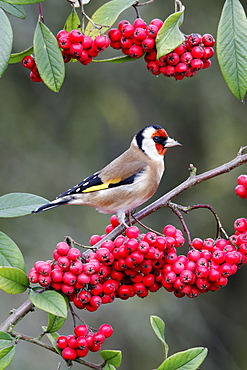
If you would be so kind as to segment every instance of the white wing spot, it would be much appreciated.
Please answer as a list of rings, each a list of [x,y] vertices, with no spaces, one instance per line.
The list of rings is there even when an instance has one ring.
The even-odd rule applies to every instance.
[[[75,192],[78,192],[82,189],[79,188],[75,190],[77,191]]]
[[[89,181],[88,181],[83,184],[85,186],[87,186],[89,183]]]

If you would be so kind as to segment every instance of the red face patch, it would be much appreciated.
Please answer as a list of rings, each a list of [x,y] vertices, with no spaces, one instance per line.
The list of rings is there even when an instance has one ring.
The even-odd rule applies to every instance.
[[[166,138],[168,136],[167,132],[163,129],[158,129],[153,133],[152,138],[156,136],[158,136]],[[158,154],[163,155],[164,155],[167,149],[162,146],[164,145],[157,143],[156,142],[155,146],[157,150]]]

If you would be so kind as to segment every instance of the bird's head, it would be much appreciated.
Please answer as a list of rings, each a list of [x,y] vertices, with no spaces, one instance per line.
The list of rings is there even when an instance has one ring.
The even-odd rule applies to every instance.
[[[153,159],[158,159],[166,153],[167,148],[175,146],[181,145],[179,142],[169,137],[165,129],[157,125],[151,125],[144,128],[136,134],[133,140],[136,145],[148,156]]]

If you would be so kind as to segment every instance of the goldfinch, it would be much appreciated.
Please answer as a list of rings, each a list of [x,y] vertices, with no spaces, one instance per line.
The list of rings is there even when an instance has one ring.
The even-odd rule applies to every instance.
[[[86,178],[78,184],[60,195],[54,200],[49,203],[35,209],[32,213],[38,213],[48,209],[67,204],[70,205],[88,205],[93,207],[101,213],[110,214],[116,214],[120,223],[124,223],[125,214],[148,200],[155,192],[156,192],[165,168],[164,162],[164,158],[167,148],[179,145],[181,144],[168,136],[167,132],[161,127],[157,125],[151,125],[144,128],[135,135],[129,148],[121,155],[111,162],[101,170]]]

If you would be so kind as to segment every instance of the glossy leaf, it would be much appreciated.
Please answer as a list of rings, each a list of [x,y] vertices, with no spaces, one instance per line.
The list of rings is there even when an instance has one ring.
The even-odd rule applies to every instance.
[[[0,8],[0,35],[1,33],[0,42],[0,51],[1,49],[0,58],[0,77],[2,76],[6,69],[8,65],[8,63],[11,53],[13,41],[13,33],[11,25],[7,16],[3,10],[4,9]]]
[[[105,370],[116,370],[115,366],[113,366],[113,365],[108,363],[107,361],[105,365],[103,368]]]
[[[35,3],[47,1],[45,0],[4,0],[5,2],[10,4],[25,5],[33,4]]]
[[[113,0],[108,2],[96,10],[91,19],[97,25],[104,26],[100,29],[95,29],[93,26],[91,22],[88,22],[85,32],[85,34],[89,35],[94,38],[100,34],[101,33],[105,33],[114,23],[122,12],[131,6],[136,3],[136,0]]]
[[[201,347],[194,347],[196,348],[192,348],[185,351],[175,353],[174,355],[170,356],[159,366],[157,370],[197,370],[206,357],[208,352],[207,348]]]
[[[43,81],[52,91],[57,92],[59,91],[62,85],[65,75],[65,70],[64,61],[56,38],[48,28],[47,26],[40,21],[38,21],[35,31],[33,40],[35,59],[38,70]]]
[[[122,359],[122,355],[121,351],[117,350],[104,350],[100,352],[101,357],[106,361],[107,361],[107,363],[112,365],[118,367],[121,365]]]
[[[242,101],[247,91],[247,49],[246,45],[247,37],[247,19],[242,4],[237,0],[226,0],[222,11],[218,27],[217,36],[217,43],[216,48],[218,60],[222,74],[229,88],[235,97]]]
[[[73,7],[72,11],[66,21],[64,27],[65,30],[69,32],[75,29],[77,29],[81,30],[81,22],[79,17],[77,13]]]
[[[165,328],[165,324],[163,320],[157,316],[152,315],[150,318],[151,325],[155,333],[159,339],[162,343],[164,351],[164,355],[165,359],[167,358],[169,347],[165,340],[165,333],[164,335]]]
[[[0,349],[0,370],[3,370],[8,367],[11,362],[12,361],[15,354],[15,345],[11,345],[11,346]]]
[[[12,239],[2,232],[0,232],[0,266],[11,267],[19,268],[20,269],[24,272],[26,272],[25,264],[24,259],[20,250],[17,246]]]
[[[172,14],[165,20],[163,25],[159,31],[156,38],[157,58],[159,58],[171,52],[185,40],[185,38],[179,28],[181,24],[183,17],[185,7],[183,6],[182,10],[178,12]]]
[[[53,333],[57,331],[63,326],[66,319],[61,317],[56,316],[52,314],[48,313],[48,323],[47,330],[46,328],[47,333]]]
[[[67,305],[65,297],[61,294],[55,291],[45,291],[41,293],[37,292],[36,289],[33,289],[29,291],[29,297],[34,306],[42,310],[52,314],[60,317],[65,318],[67,317]]]
[[[10,193],[4,195],[0,197],[0,217],[14,217],[23,216],[29,214],[37,207],[48,202],[48,200],[39,196],[33,194],[23,193]]]
[[[3,1],[0,1],[0,8],[1,8],[6,12],[13,16],[14,16],[18,18],[25,19],[26,17],[26,13],[22,5],[9,4]]]
[[[1,289],[7,293],[12,294],[18,294],[24,292],[27,288],[29,284],[28,278],[27,277],[25,273],[21,270],[17,268],[11,267],[4,267],[0,266],[0,289]]]
[[[9,64],[17,63],[21,62],[24,57],[29,55],[32,54],[33,54],[33,47],[31,47],[21,52],[17,53],[12,53],[9,60]]]
[[[0,348],[4,347],[11,344],[13,340],[11,336],[7,333],[6,332],[0,331]]]

